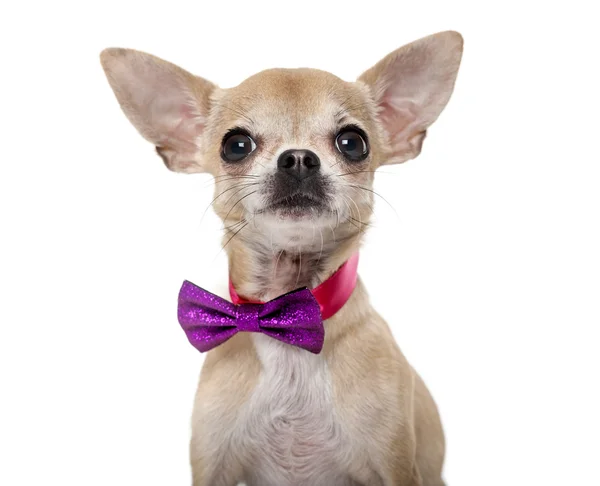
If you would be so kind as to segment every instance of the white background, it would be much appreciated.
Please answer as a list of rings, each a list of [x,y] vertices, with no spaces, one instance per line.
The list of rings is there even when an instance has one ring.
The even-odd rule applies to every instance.
[[[307,66],[326,69],[349,81],[396,47],[439,30],[455,29],[465,36],[465,53],[454,96],[427,138],[421,157],[401,166],[384,168],[375,185],[395,209],[378,200],[376,224],[362,253],[360,270],[377,309],[387,318],[403,351],[426,380],[441,409],[448,439],[446,477],[450,486],[600,485],[599,355],[600,291],[599,37],[590,2],[570,2],[559,9],[550,2],[272,2],[103,2],[22,2],[2,6],[0,100],[1,117],[0,210],[0,485],[184,485],[190,482],[187,452],[190,414],[201,357],[187,342],[176,320],[176,296],[183,278],[216,291],[226,283],[226,261],[219,249],[219,223],[211,211],[201,220],[212,193],[210,177],[171,174],[121,113],[100,67],[97,54],[107,46],[132,47],[151,52],[229,88],[263,68]]]

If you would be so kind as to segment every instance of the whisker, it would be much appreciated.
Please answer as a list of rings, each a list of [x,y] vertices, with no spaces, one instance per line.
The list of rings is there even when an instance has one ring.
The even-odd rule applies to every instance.
[[[223,246],[220,251],[223,251],[228,244],[246,227],[249,223],[250,222],[246,222],[243,226],[236,231],[234,233],[227,241]]]
[[[222,174],[214,176],[213,175],[213,179],[217,179],[227,177],[258,177],[258,174],[233,174],[225,173],[227,174]]]
[[[399,174],[392,172],[388,172],[377,170],[359,170],[355,171],[350,171],[343,173],[333,175],[336,177],[342,177],[350,175],[358,174],[363,173],[378,173],[394,175],[399,175]]]
[[[367,191],[379,197],[385,202],[386,202],[394,212],[398,219],[400,219],[398,212],[396,210],[387,199],[375,191],[369,188],[364,187],[359,185],[347,184],[346,183],[347,186],[362,190]]]
[[[360,224],[361,225],[360,230],[360,231],[364,231],[362,227],[367,227],[371,226],[371,223],[367,222],[363,222],[356,219],[351,216],[349,216],[349,219]]]
[[[370,193],[367,192],[359,194],[362,196],[363,202],[363,203],[367,205],[371,211],[372,212],[374,212],[374,207],[372,203],[372,198],[366,196],[370,196]]]
[[[247,188],[253,186],[257,184],[250,184],[250,183],[245,185],[242,188],[234,192],[223,204],[223,206],[227,206],[227,205],[231,199],[241,192],[245,190]]]
[[[259,191],[256,190],[249,193],[240,198],[229,210],[227,214],[224,219],[224,220],[228,220],[227,219],[232,210],[244,199]]]
[[[354,205],[356,208],[358,217],[358,221],[362,228],[363,223],[362,220],[362,216],[360,212],[360,210],[358,206],[352,197],[348,196],[350,200]],[[350,218],[354,220],[354,219],[350,214]]]
[[[329,223],[329,227],[332,233],[333,241],[334,245],[336,242],[335,230]],[[334,211],[337,217],[338,222],[339,224],[339,214],[337,210],[338,209],[334,210]]]
[[[341,160],[332,165],[330,169],[332,169],[341,164],[342,162]]]
[[[247,175],[221,174],[223,175],[214,176],[213,181],[208,181],[211,182],[220,182],[233,179],[244,179],[248,178],[251,179],[255,179],[259,177],[258,175],[249,174]]]
[[[324,240],[323,233],[321,227],[319,227],[319,229],[321,240],[321,246],[319,256],[317,260],[316,265],[318,266],[321,260],[322,254],[323,254],[324,244]]]
[[[366,228],[370,225],[370,223],[362,221],[362,216],[359,208],[355,201],[349,196],[343,196],[350,211],[350,214],[346,217],[345,221],[349,223],[357,229],[359,233],[364,232]],[[347,202],[348,199],[353,203],[356,208],[359,219],[357,219],[352,216],[353,212]]]
[[[341,195],[343,200],[347,207],[349,212],[348,218],[345,220],[360,230],[360,227],[355,224],[352,220],[353,219],[355,219],[351,216],[352,214],[352,209],[348,203],[347,198],[347,196],[343,195]]]
[[[237,227],[241,224],[248,221],[244,218],[241,219],[241,220],[227,227],[224,227],[220,229],[223,230],[227,232],[233,230],[231,229]]]
[[[302,262],[301,255],[302,257],[302,249],[300,245],[299,250],[299,255],[298,272],[295,284],[295,287],[297,287],[299,280],[301,272]]]
[[[203,213],[200,220],[200,225],[201,225],[209,209],[214,203],[217,199],[227,192],[238,188],[241,186],[245,186],[243,188],[258,184],[259,183],[241,183],[237,185],[235,185],[223,191],[216,196],[207,206],[203,212]]]
[[[220,183],[234,180],[235,181],[242,179],[241,180],[240,182],[249,182],[253,181],[258,178],[232,177],[228,179],[221,179],[217,181],[211,181],[204,185],[206,186],[214,183],[215,186],[218,186]]]
[[[241,183],[236,185],[235,185],[228,188],[223,191],[216,196],[209,204],[205,210],[203,214],[203,217],[211,206],[212,206],[215,201],[225,193],[243,186],[243,188],[252,186],[253,185],[257,185],[257,183]]]
[[[281,257],[284,252],[284,249],[282,249],[279,253],[279,254],[275,263],[273,276],[273,280],[275,280],[277,275],[277,268]]]

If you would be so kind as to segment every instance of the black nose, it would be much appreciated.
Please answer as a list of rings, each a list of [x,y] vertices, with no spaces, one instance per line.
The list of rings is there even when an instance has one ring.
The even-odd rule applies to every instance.
[[[279,157],[277,165],[279,170],[292,176],[299,180],[302,180],[315,174],[319,171],[320,161],[317,155],[313,152],[309,150],[301,150],[294,149],[284,151]]]

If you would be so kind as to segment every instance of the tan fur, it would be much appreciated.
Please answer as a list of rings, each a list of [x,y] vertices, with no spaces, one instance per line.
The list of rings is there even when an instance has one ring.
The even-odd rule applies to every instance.
[[[170,169],[188,172],[206,171],[216,176],[214,209],[227,229],[223,240],[229,257],[231,279],[240,294],[250,299],[267,300],[302,286],[316,287],[358,249],[372,212],[372,184],[374,171],[384,163],[402,162],[419,154],[427,127],[433,123],[449,99],[460,60],[462,41],[458,33],[446,32],[420,40],[387,56],[352,84],[325,72],[308,69],[275,69],[259,73],[232,89],[221,89],[153,56],[129,50],[109,49],[102,54],[102,63],[125,113],[142,134],[156,146]],[[261,429],[264,423],[253,424],[254,411],[248,409],[249,404],[268,407],[268,397],[256,397],[255,389],[269,386],[260,380],[265,373],[278,373],[265,356],[292,368],[289,380],[294,381],[294,364],[318,371],[319,381],[312,390],[295,389],[293,383],[286,389],[302,400],[305,392],[308,404],[331,403],[332,410],[313,410],[319,420],[334,427],[327,444],[311,442],[310,424],[301,416],[273,416],[283,431],[293,430],[292,445],[314,455],[313,461],[330,461],[336,484],[310,484],[311,471],[305,470],[301,457],[290,456],[295,466],[281,473],[289,485],[443,486],[444,437],[436,406],[424,383],[402,355],[387,325],[371,306],[360,280],[348,303],[325,323],[326,339],[322,353],[317,359],[249,334],[239,334],[207,354],[199,382],[194,410],[191,461],[195,486],[234,486],[239,480],[257,486],[258,477],[278,477],[277,465],[265,464],[259,444],[235,433],[240,427]],[[318,216],[298,222],[282,220],[262,212],[265,194],[260,183],[270,174],[277,154],[288,148],[310,148],[322,159],[322,170],[331,181],[336,197],[328,217]],[[358,124],[369,136],[371,154],[358,170],[347,169],[330,138],[345,124]],[[256,137],[258,147],[249,164],[225,165],[220,158],[221,139],[228,129],[242,126]],[[165,103],[153,96],[164,89],[175,91]],[[148,88],[133,87],[140,78],[154,77]],[[422,72],[422,64],[432,62],[430,71]],[[429,92],[421,86],[431,79]],[[253,473],[261,467],[263,476]]]

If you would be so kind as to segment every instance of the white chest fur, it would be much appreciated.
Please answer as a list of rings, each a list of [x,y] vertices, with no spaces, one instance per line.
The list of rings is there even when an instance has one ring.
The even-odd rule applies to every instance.
[[[338,486],[353,484],[344,472],[344,459],[352,455],[346,450],[352,442],[345,440],[333,406],[331,378],[324,357],[279,342],[266,336],[255,335],[254,340],[263,369],[251,398],[240,412],[239,442],[254,451],[251,477],[245,478],[247,486],[285,486],[289,485]]]

